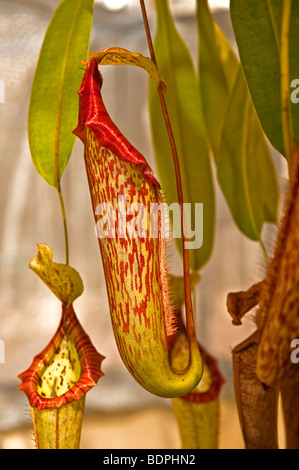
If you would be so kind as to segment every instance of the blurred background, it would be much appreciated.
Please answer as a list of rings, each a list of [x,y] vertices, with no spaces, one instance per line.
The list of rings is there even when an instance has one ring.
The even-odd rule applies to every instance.
[[[36,275],[27,266],[37,252],[37,243],[47,243],[54,251],[54,261],[64,262],[64,235],[57,192],[38,175],[32,162],[27,141],[27,115],[32,82],[43,38],[59,0],[0,0],[0,85],[0,149],[0,338],[4,347],[5,357],[0,366],[0,449],[33,448],[31,425],[28,414],[27,399],[17,388],[21,381],[16,377],[31,364],[33,357],[47,345],[57,328],[60,318],[60,303]],[[127,371],[119,356],[112,333],[104,280],[83,160],[83,145],[77,140],[70,160],[61,181],[66,205],[70,247],[70,265],[79,270],[86,289],[74,306],[80,322],[96,347],[106,358],[102,366],[105,375],[87,395],[86,406],[86,418],[83,425],[81,448],[180,448],[180,440],[170,401],[153,396],[139,387]],[[243,448],[243,443],[234,400],[231,358],[231,349],[255,330],[252,314],[245,318],[242,326],[233,326],[226,309],[226,297],[228,292],[247,288],[264,276],[263,259],[257,244],[246,239],[235,226],[216,184],[217,216],[215,243],[212,257],[201,273],[201,280],[195,293],[196,327],[199,341],[219,362],[219,367],[226,380],[221,393],[220,426],[220,448]],[[119,68],[107,67],[102,71],[104,76],[103,97],[111,116],[123,133],[146,157],[155,170],[155,166],[150,130],[147,99],[148,89],[148,75],[138,68],[124,66]],[[148,56],[148,52],[138,0],[96,0],[90,50],[94,51],[117,45]],[[172,0],[171,4],[179,30],[190,50],[197,67],[197,38],[195,14],[195,0]],[[228,10],[228,0],[210,1],[215,19],[235,48]],[[174,247],[170,267],[173,274],[182,274],[182,262]],[[147,0],[147,7],[153,35],[155,30],[155,14],[152,0]],[[275,163],[283,176],[284,167],[280,157],[273,152]]]

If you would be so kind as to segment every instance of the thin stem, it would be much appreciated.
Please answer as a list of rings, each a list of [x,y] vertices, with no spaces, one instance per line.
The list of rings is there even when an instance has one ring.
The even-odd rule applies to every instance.
[[[195,332],[193,314],[192,300],[190,276],[190,271],[189,254],[186,248],[187,239],[185,233],[186,233],[183,206],[183,192],[181,179],[181,175],[178,156],[174,137],[168,113],[163,91],[160,83],[158,87],[158,92],[164,118],[172,152],[176,178],[178,200],[181,210],[181,223],[183,243],[183,264],[184,278],[185,300],[187,327],[188,334],[190,340],[195,339]],[[148,19],[144,0],[140,0],[140,2],[147,40],[151,58],[155,65],[157,65]]]
[[[68,231],[67,226],[65,209],[63,197],[61,189],[60,182],[58,182],[57,187],[58,194],[60,203],[61,211],[62,215],[64,232],[65,244],[65,250],[66,260],[66,264],[69,264],[69,250],[68,235]]]
[[[281,60],[280,64],[281,68],[281,94],[282,116],[282,121],[283,137],[285,153],[286,158],[290,167],[291,163],[292,149],[292,136],[290,108],[290,99],[289,95],[290,91],[289,76],[289,38],[290,16],[292,0],[284,0],[283,5],[281,33]]]

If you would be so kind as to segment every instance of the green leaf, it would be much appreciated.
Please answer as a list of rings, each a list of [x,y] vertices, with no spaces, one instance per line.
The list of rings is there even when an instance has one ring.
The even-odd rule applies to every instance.
[[[260,240],[262,226],[264,222],[276,222],[276,218],[278,198],[278,188],[276,175],[273,162],[265,136],[253,106],[240,63],[227,39],[215,22],[209,9],[207,0],[197,0],[197,13],[199,40],[199,79],[205,117],[211,145],[217,168],[218,181],[236,224],[247,237],[254,240]]]
[[[68,265],[53,262],[53,254],[51,248],[45,244],[38,244],[38,253],[30,263],[29,266],[31,270],[37,274],[62,303],[68,307],[72,302],[82,294],[84,288],[82,280],[78,272],[73,268]]]
[[[203,243],[200,249],[189,250],[190,265],[193,270],[198,270],[207,262],[212,250],[214,235],[214,192],[210,161],[201,101],[197,82],[197,78],[189,52],[175,26],[166,0],[156,0],[157,22],[157,28],[154,44],[158,68],[161,75],[167,83],[167,91],[165,98],[179,157],[184,199],[185,203],[203,203]],[[161,184],[165,193],[165,199],[168,204],[178,201],[172,155],[157,91],[153,84],[150,84],[150,115],[153,139],[158,170]],[[181,251],[181,239],[177,245]]]
[[[225,118],[228,105],[236,76],[240,66],[239,62],[229,42],[221,30],[215,22],[208,6],[207,0],[197,0],[197,11],[199,62],[199,81],[205,120],[211,147],[216,163],[218,159],[223,125]]]
[[[299,2],[292,1],[289,32],[287,26],[285,38],[289,38],[289,44],[285,44],[289,49],[289,67],[283,72],[289,74],[289,78],[286,84],[287,90],[282,82],[282,44],[281,37],[284,2],[280,0],[261,0],[257,2],[252,0],[231,0],[230,6],[232,23],[244,72],[255,107],[264,130],[271,144],[285,157],[290,153],[286,145],[283,133],[283,119],[282,92],[287,93],[290,98],[292,91],[291,82],[299,76],[299,38],[298,34],[299,20]],[[299,140],[299,108],[297,104],[289,102],[292,137],[294,142]]]
[[[33,81],[28,120],[28,133],[30,149],[33,161],[39,174],[52,186],[57,187],[70,156],[76,138],[71,132],[77,125],[78,107],[77,92],[80,87],[82,79],[82,74],[80,61],[87,58],[89,47],[90,32],[92,24],[94,0],[62,0],[56,10],[49,25],[45,36]]]
[[[268,146],[265,140],[261,138],[261,132],[254,108],[250,99],[241,69],[239,69],[228,107],[223,130],[217,168],[218,180],[231,211],[233,217],[240,230],[248,237],[253,240],[260,240],[262,226],[265,221],[276,222],[276,212],[278,197],[278,190],[275,172]]]

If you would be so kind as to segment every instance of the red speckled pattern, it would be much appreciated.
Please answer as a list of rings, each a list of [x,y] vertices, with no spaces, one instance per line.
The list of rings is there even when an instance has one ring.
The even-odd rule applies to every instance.
[[[142,204],[147,215],[139,222],[147,232],[145,237],[132,238],[126,234],[124,238],[119,237],[117,223],[115,230],[115,238],[99,238],[113,328],[119,351],[128,369],[136,379],[142,382],[145,376],[149,375],[153,358],[162,358],[165,363],[168,355],[166,337],[172,327],[172,310],[169,299],[166,260],[166,242],[163,236],[163,215],[156,221],[158,228],[156,238],[150,238],[150,207],[152,203],[158,204],[163,202],[160,186],[146,160],[125,138],[111,120],[104,105],[100,91],[102,80],[96,61],[92,59],[89,63],[79,92],[79,122],[74,132],[85,144],[85,162],[93,210],[97,222],[96,210],[100,203],[110,203],[115,211],[116,219],[125,217],[125,223],[131,222],[135,215],[124,214],[119,204],[119,196],[125,197],[126,208],[132,204]]]
[[[84,157],[93,211],[98,232],[100,246],[114,336],[123,362],[136,381],[147,390],[159,396],[167,397],[180,396],[189,392],[198,384],[202,372],[200,352],[192,345],[190,367],[178,372],[170,369],[167,337],[175,332],[173,310],[169,297],[166,257],[166,229],[168,222],[165,218],[165,207],[154,213],[150,210],[154,204],[158,206],[164,202],[160,186],[153,172],[145,159],[127,140],[111,120],[104,105],[101,94],[102,79],[94,58],[87,66],[82,85],[79,91],[79,121],[74,133],[84,142]],[[106,205],[106,213],[102,205]]]
[[[141,167],[122,161],[109,150],[100,145],[93,131],[86,128],[85,160],[94,213],[99,203],[110,201],[115,211],[115,221],[124,216],[120,210],[118,196],[126,197],[126,204],[142,203],[146,210],[146,215],[139,222],[147,232],[147,236],[134,238],[127,235],[123,238],[119,236],[118,226],[115,222],[115,238],[106,237],[99,239],[112,321],[116,339],[121,355],[126,361],[126,365],[132,373],[136,374],[136,362],[143,356],[148,355],[149,336],[153,345],[157,343],[166,347],[164,319],[169,327],[172,310],[168,298],[168,287],[165,258],[166,242],[161,236],[161,227],[158,238],[150,238],[150,204],[163,202],[160,190],[157,186],[150,183],[144,177]],[[132,218],[127,214],[125,218],[127,224]],[[155,355],[155,348],[151,353]]]
[[[71,304],[67,309],[63,306],[61,322],[53,338],[45,349],[35,357],[30,367],[18,376],[22,380],[22,384],[17,388],[24,391],[28,398],[30,406],[35,407],[39,410],[44,409],[58,408],[75,400],[80,400],[97,382],[103,374],[101,370],[101,364],[104,359],[102,355],[97,352],[79,322]],[[62,395],[51,398],[42,397],[37,391],[37,386],[39,383],[42,373],[53,356],[58,349],[62,339],[65,335],[71,338],[74,344],[78,354],[81,368],[81,375],[79,380],[75,385]]]

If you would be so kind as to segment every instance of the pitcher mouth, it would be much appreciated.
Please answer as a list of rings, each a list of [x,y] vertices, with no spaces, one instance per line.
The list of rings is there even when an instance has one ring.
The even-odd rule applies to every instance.
[[[54,336],[47,346],[41,353],[34,357],[33,361],[29,368],[18,376],[22,382],[18,389],[24,391],[29,401],[30,406],[39,409],[57,409],[66,404],[76,400],[80,400],[98,381],[100,377],[104,375],[101,369],[101,364],[105,357],[97,352],[78,320],[71,303],[70,307],[62,306],[62,314],[59,326]]]

